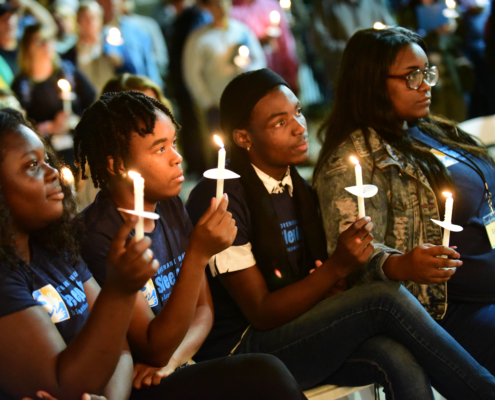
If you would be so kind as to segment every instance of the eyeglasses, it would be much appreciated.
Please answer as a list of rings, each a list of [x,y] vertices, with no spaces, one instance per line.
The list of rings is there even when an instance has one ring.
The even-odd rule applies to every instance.
[[[430,86],[434,86],[438,83],[439,79],[439,72],[437,67],[433,66],[427,69],[426,67],[424,71],[419,70],[419,69],[411,72],[405,75],[389,75],[388,78],[402,79],[406,81],[406,86],[410,89],[416,90],[422,85],[423,80]]]

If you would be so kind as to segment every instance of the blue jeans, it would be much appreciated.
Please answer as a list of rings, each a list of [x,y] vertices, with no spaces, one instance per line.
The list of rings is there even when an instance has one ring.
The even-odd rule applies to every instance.
[[[482,367],[449,335],[429,316],[417,300],[403,286],[395,282],[374,282],[363,286],[359,286],[331,298],[324,300],[302,315],[288,323],[270,331],[262,332],[252,328],[248,330],[235,353],[268,353],[276,356],[284,362],[303,389],[309,388],[331,379],[332,375],[340,373],[340,368],[344,366],[361,344],[378,335],[385,335],[408,350],[412,356],[433,380],[440,383],[443,388],[442,394],[449,399],[495,399],[495,379],[486,369]],[[409,365],[404,365],[404,373],[409,373]],[[400,392],[395,398],[405,398]]]
[[[449,301],[445,318],[438,322],[457,342],[483,366],[491,373],[495,375],[495,304],[487,303],[472,303]]]

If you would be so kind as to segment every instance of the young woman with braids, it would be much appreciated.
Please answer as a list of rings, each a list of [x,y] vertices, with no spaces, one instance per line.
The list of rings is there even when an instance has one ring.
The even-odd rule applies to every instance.
[[[369,29],[357,32],[350,40],[345,51],[333,110],[320,132],[323,144],[315,172],[314,184],[318,193],[327,240],[328,251],[333,253],[340,233],[357,215],[356,199],[343,189],[355,183],[354,168],[349,159],[352,154],[360,159],[364,182],[375,184],[379,189],[377,196],[365,201],[366,211],[374,222],[374,250],[360,274],[354,277],[354,281],[384,280],[401,281],[418,299],[432,316],[482,365],[495,375],[495,251],[490,242],[483,218],[491,213],[491,193],[495,188],[495,165],[484,146],[456,127],[454,123],[429,114],[432,87],[438,80],[438,70],[427,61],[424,41],[416,34],[403,28],[395,27],[382,30]],[[451,232],[451,242],[462,256],[462,262],[437,257],[450,251],[442,246],[442,230],[431,219],[444,220],[444,190],[453,193],[454,201],[453,223],[464,227],[464,232]],[[452,262],[457,269],[444,269]]]
[[[110,399],[124,399],[129,395],[132,376],[132,360],[126,346],[125,335],[131,319],[134,302],[142,285],[156,272],[158,266],[146,250],[151,244],[149,239],[125,242],[136,221],[130,220],[117,232],[108,255],[108,278],[101,290],[78,255],[74,226],[69,223],[76,209],[70,188],[60,178],[57,161],[18,111],[3,108],[0,112],[0,343],[0,399],[9,399],[41,396],[37,391],[42,390],[59,399],[80,399],[85,392],[106,396]]]
[[[208,199],[209,206],[194,230],[179,196],[183,179],[181,164],[182,158],[176,149],[176,131],[179,127],[169,109],[159,102],[138,92],[106,93],[87,110],[76,129],[75,138],[76,157],[82,167],[88,162],[94,184],[101,189],[94,202],[82,213],[89,234],[82,245],[82,255],[97,280],[103,283],[107,278],[105,272],[105,257],[110,245],[110,239],[128,217],[117,208],[134,209],[133,183],[128,175],[129,171],[139,172],[145,180],[144,210],[158,213],[160,217],[157,221],[145,220],[145,232],[153,241],[151,249],[160,266],[156,274],[142,289],[142,296],[138,296],[127,337],[135,360],[133,399],[218,399],[222,398],[243,399],[301,399],[305,398],[287,369],[274,357],[252,355],[220,359],[188,366],[187,363],[200,347],[212,326],[213,314],[211,298],[204,271],[209,258],[229,246],[235,238],[237,227],[227,211],[227,196],[215,211],[215,199]]]

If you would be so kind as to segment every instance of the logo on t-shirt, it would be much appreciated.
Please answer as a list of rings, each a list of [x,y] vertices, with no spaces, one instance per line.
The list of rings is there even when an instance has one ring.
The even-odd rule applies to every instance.
[[[63,300],[60,295],[50,283],[42,288],[33,292],[33,298],[40,303],[40,304],[47,312],[51,319],[53,323],[57,323],[69,319],[70,317],[68,310]]]
[[[430,152],[434,154],[442,163],[446,168],[447,168],[458,163],[459,162],[455,159],[440,151],[436,149],[431,149]]]
[[[149,280],[146,284],[141,290],[141,291],[145,297],[148,302],[150,307],[155,307],[158,303],[156,292],[152,279],[149,279]]]

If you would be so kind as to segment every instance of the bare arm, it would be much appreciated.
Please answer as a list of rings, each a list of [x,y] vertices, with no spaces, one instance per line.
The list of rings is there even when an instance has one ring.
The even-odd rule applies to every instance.
[[[132,379],[133,371],[133,360],[127,341],[125,341],[121,352],[120,359],[114,372],[110,380],[103,391],[103,395],[107,398],[113,400],[125,400],[129,398],[132,387],[130,383]],[[92,278],[85,283],[85,293],[87,293],[87,299],[89,311],[93,309],[94,304],[101,289],[97,282]]]
[[[158,315],[154,316],[146,300],[141,295],[137,298],[135,311],[133,315],[128,335],[132,350],[146,363],[152,366],[161,367],[167,365],[189,331],[195,317],[201,289],[204,284],[204,270],[210,257],[230,246],[235,238],[237,229],[230,213],[226,212],[227,201],[223,200],[215,211],[215,203],[213,198],[209,208],[199,221],[190,238],[178,279],[169,298]]]
[[[137,363],[134,368],[133,385],[136,389],[153,385],[158,385],[162,379],[168,376],[194,356],[203,343],[211,329],[213,322],[213,305],[208,284],[205,275],[204,277],[203,284],[194,316],[189,329],[185,337],[171,358],[168,364],[162,368],[156,367],[151,367],[145,364]]]
[[[246,317],[255,328],[263,331],[273,329],[296,318],[311,308],[325,297],[332,287],[354,270],[361,267],[366,261],[374,246],[370,244],[373,238],[369,232],[373,226],[368,219],[361,219],[350,226],[341,236],[336,250],[333,255],[311,274],[300,281],[270,293],[262,274],[256,265],[245,270],[220,275],[221,282],[239,306]]]
[[[109,279],[96,299],[92,310],[84,326],[73,341],[67,346],[44,309],[36,306],[13,313],[0,319],[0,360],[0,386],[8,393],[16,397],[35,396],[37,390],[43,389],[59,400],[74,399],[79,400],[84,393],[101,394],[110,379],[119,361],[125,341],[125,336],[131,316],[136,294],[147,280],[156,272],[150,260],[146,260],[143,255],[150,243],[144,240],[136,244],[132,240],[126,247],[125,240],[134,225],[131,220],[124,225],[113,242],[110,254]],[[93,298],[97,295],[91,278],[84,287],[88,297]]]

